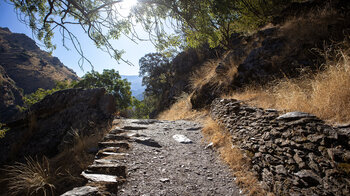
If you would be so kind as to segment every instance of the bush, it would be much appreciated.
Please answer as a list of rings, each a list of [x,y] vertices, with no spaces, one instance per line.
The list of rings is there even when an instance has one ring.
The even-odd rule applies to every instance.
[[[6,137],[5,136],[6,132],[10,129],[8,128],[7,127],[6,129],[5,124],[0,123],[0,138]]]
[[[99,73],[95,71],[89,72],[82,77],[82,80],[73,85],[73,87],[78,88],[84,88],[88,89],[95,88],[105,88],[109,94],[113,95],[115,97],[116,101],[116,106],[118,110],[124,110],[128,108],[128,107],[132,105],[132,98],[130,88],[130,83],[125,79],[121,79],[121,77],[118,72],[113,69],[109,70],[105,69],[102,74]]]
[[[56,87],[52,89],[45,90],[45,89],[40,88],[35,92],[24,96],[24,103],[25,107],[20,107],[21,110],[24,110],[29,108],[34,104],[40,101],[45,98],[45,96],[49,95],[57,91],[69,88],[73,88],[71,87],[75,84],[74,82],[62,81],[57,81],[56,83]]]

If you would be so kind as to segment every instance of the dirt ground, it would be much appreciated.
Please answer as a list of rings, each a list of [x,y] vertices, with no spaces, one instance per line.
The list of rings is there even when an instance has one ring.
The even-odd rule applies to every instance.
[[[123,160],[126,166],[126,182],[118,188],[118,195],[142,195],[146,196],[161,195],[167,196],[178,195],[184,196],[189,195],[240,195],[239,190],[234,182],[234,178],[229,169],[218,157],[217,153],[202,140],[201,127],[199,123],[187,121],[169,121],[147,120],[138,120],[128,119],[122,121],[120,128],[124,130],[129,136],[130,149],[127,151],[128,155]],[[175,140],[173,136],[184,139],[183,143]]]

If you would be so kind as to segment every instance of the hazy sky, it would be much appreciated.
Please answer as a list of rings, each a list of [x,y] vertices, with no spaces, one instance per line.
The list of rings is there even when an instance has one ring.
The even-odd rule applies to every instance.
[[[83,50],[85,54],[94,66],[95,71],[101,72],[104,69],[113,69],[118,70],[121,75],[138,75],[139,68],[138,63],[139,59],[148,53],[157,51],[150,42],[142,42],[137,44],[126,38],[122,38],[114,43],[117,49],[124,49],[126,53],[122,57],[132,62],[136,66],[130,66],[122,62],[119,65],[114,59],[110,58],[108,54],[101,51],[95,47],[91,40],[82,32],[78,26],[72,30],[80,40]],[[86,63],[84,65],[84,71],[79,68],[78,61],[80,57],[75,50],[71,46],[69,51],[64,47],[62,45],[62,39],[59,33],[54,37],[53,41],[57,48],[52,55],[57,57],[68,67],[74,70],[78,76],[83,76],[86,72],[91,70],[90,64]],[[12,6],[3,0],[0,0],[0,27],[8,27],[13,33],[24,33],[33,39],[33,37],[30,29],[25,25],[18,21],[16,13]],[[141,29],[139,35],[142,36]]]

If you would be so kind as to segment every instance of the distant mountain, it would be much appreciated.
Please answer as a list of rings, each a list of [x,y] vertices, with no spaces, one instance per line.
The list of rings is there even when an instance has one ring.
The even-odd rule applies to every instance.
[[[124,79],[127,79],[131,84],[131,91],[133,96],[139,100],[143,100],[143,92],[144,92],[146,87],[144,86],[142,86],[142,77],[140,77],[136,75],[124,75],[120,76]]]
[[[57,57],[54,57],[50,54],[40,49],[33,40],[24,34],[13,33],[7,28],[0,28],[0,122],[10,121],[15,115],[20,112],[19,106],[23,106],[23,95],[35,92],[38,88],[51,89],[55,87],[57,81],[69,80],[69,81],[78,79],[78,77],[74,71],[63,65]]]
[[[51,54],[40,49],[33,40],[24,34],[13,33],[7,28],[0,28],[0,63],[7,75],[14,81],[16,86],[24,90],[24,94],[28,94],[34,92],[39,88],[48,89],[52,89],[55,85],[55,81],[72,80],[76,80],[79,78],[74,71],[70,69],[60,62],[60,60],[56,57],[51,56]]]

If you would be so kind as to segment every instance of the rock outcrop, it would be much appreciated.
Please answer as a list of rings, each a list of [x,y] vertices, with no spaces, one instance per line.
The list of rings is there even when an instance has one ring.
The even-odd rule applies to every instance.
[[[33,105],[27,112],[22,114],[17,120],[6,124],[10,129],[6,134],[5,138],[0,139],[0,164],[15,160],[21,161],[26,156],[39,157],[43,155],[50,157],[55,155],[74,143],[78,137],[87,136],[102,130],[108,126],[113,118],[112,114],[115,112],[115,99],[110,95],[106,94],[105,88],[91,89],[86,90],[80,89],[70,89],[59,91],[47,96],[41,101]]]
[[[1,64],[8,75],[16,84],[16,86],[24,90],[25,94],[31,93],[35,91],[39,88],[48,89],[55,87],[55,81],[72,80],[77,80],[78,78],[75,72],[63,65],[57,57],[53,57],[47,52],[41,50],[32,39],[23,34],[13,33],[7,28],[0,28],[0,60]]]
[[[8,76],[2,66],[0,64],[0,122],[7,122],[14,119],[12,118],[21,111],[20,110],[17,106],[21,106],[23,105],[22,96],[22,92],[20,92],[16,86],[14,81]]]
[[[211,116],[216,120],[231,133],[233,144],[242,150],[251,160],[252,167],[263,184],[268,190],[280,195],[350,195],[350,180],[349,176],[350,166],[350,125],[334,127],[328,125],[313,115],[299,112],[292,112],[281,115],[277,110],[269,109],[265,110],[260,108],[251,107],[233,99],[215,99],[211,106]]]

